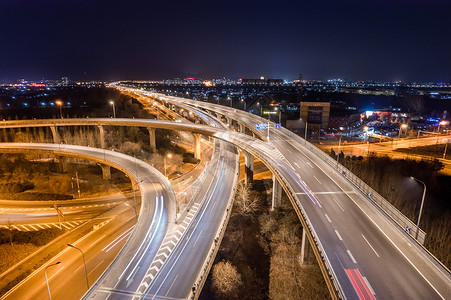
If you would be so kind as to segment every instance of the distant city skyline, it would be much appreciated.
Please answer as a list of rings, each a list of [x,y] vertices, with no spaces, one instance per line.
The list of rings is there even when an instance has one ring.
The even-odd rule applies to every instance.
[[[76,80],[160,80],[177,77],[226,78],[280,78],[290,80],[297,79],[301,72],[305,79],[322,80],[337,78],[355,81],[360,80],[419,82],[451,82],[451,41],[449,37],[451,3],[447,1],[404,0],[336,1],[304,1],[284,0],[276,3],[272,1],[229,1],[220,3],[203,1],[190,2],[180,1],[121,1],[115,0],[69,1],[43,0],[38,2],[29,0],[5,0],[0,3],[0,33],[2,37],[0,52],[0,82],[11,81],[22,78],[31,80],[69,78]]]

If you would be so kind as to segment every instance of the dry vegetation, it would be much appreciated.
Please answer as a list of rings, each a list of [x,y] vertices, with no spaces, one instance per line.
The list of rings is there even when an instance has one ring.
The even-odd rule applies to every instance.
[[[210,273],[199,299],[325,299],[329,297],[322,275],[314,259],[312,264],[301,264],[300,258],[301,232],[300,222],[291,207],[281,208],[271,211],[263,181],[255,181],[254,187],[250,188],[240,184],[235,199],[233,211],[211,273]],[[229,279],[219,284],[225,273],[229,274]],[[271,186],[269,180],[267,185]],[[284,202],[288,203],[286,197]]]

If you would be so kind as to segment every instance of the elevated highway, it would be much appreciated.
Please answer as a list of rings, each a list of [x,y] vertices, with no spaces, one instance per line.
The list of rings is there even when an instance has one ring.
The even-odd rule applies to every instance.
[[[336,172],[327,161],[327,156],[314,155],[312,144],[305,148],[306,143],[299,137],[284,129],[278,131],[270,127],[270,131],[261,130],[258,135],[265,140],[269,139],[271,145],[277,149],[274,153],[281,153],[281,160],[286,165],[285,174],[276,177],[288,193],[304,227],[309,228],[313,240],[312,245],[316,245],[318,260],[324,262],[325,277],[331,277],[339,296],[350,299],[358,297],[368,299],[375,298],[446,299],[451,295],[450,272],[407,234],[365,195],[344,176]],[[174,105],[191,106],[192,111],[201,108],[218,116],[224,116],[230,125],[232,120],[249,128],[255,129],[256,123],[267,123],[267,120],[230,108],[197,101],[137,91]],[[282,173],[279,167],[275,174]],[[268,157],[267,161],[274,160]]]
[[[437,262],[419,245],[399,228],[376,207],[354,186],[334,170],[287,131],[270,131],[270,144],[243,134],[197,124],[188,124],[141,120],[120,120],[106,119],[101,122],[127,122],[131,125],[147,127],[154,123],[159,128],[188,131],[204,134],[230,142],[264,161],[287,193],[301,221],[325,276],[332,296],[350,299],[397,298],[420,299],[445,299],[451,297],[449,271]],[[226,108],[213,108],[232,115],[250,126],[262,121],[254,116]],[[175,103],[182,103],[186,105],[189,101],[171,99]],[[58,120],[60,125],[71,120]],[[79,119],[73,122],[85,122]],[[260,135],[265,136],[266,130]]]

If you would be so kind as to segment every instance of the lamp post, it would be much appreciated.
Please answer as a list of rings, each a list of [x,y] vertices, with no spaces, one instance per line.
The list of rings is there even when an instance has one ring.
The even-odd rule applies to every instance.
[[[439,134],[440,132],[440,126],[445,126],[449,124],[449,121],[443,120],[444,121],[440,121],[438,125],[437,133]]]
[[[79,248],[70,244],[67,244],[67,246],[71,247],[78,250],[82,253],[82,256],[84,264],[85,272],[87,287],[89,290],[89,283],[88,279],[87,270],[85,259],[85,257],[83,251]]]
[[[166,178],[167,176],[167,169],[166,171],[167,167],[167,158],[171,158],[172,156],[172,154],[167,154],[164,159],[164,174]]]
[[[398,137],[398,141],[399,141],[401,132],[403,131],[401,130],[408,127],[408,125],[406,124],[401,124],[399,131]]]
[[[54,266],[60,264],[60,262],[55,262],[57,263],[51,264],[45,267],[45,274],[46,284],[47,286],[49,299],[51,300],[51,296],[50,291],[48,280],[47,274],[46,272],[49,267]]]
[[[420,206],[420,210],[419,213],[416,227],[417,227],[415,238],[416,239],[418,239],[419,226],[422,213],[424,203],[426,192],[426,186],[424,182],[411,176],[411,180],[412,179],[423,184],[424,188],[423,190],[422,201]]]
[[[58,107],[59,105],[60,114],[60,118],[63,119],[62,111],[62,107],[63,103],[61,100],[57,100],[56,102],[55,100],[55,105],[56,103]]]
[[[108,102],[112,105],[113,113],[113,118],[116,118],[115,108],[115,104],[114,101],[112,101]]]
[[[246,111],[246,101],[243,100],[245,99],[241,99],[241,103],[242,101],[244,106],[244,111]]]
[[[368,138],[368,131],[369,127],[368,126],[364,126],[363,129],[363,130],[365,133],[364,141],[365,139],[365,142]]]

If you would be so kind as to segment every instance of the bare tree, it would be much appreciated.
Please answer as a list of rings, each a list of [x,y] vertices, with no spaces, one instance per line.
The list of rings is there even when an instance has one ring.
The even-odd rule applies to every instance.
[[[8,217],[7,222],[8,235],[10,242],[10,244],[13,248],[13,232],[14,228],[12,227],[13,225],[13,223]]]
[[[259,200],[256,196],[251,194],[251,185],[246,185],[242,183],[238,184],[237,193],[235,200],[235,203],[238,209],[239,213],[243,215],[244,216],[249,216],[254,214],[257,212],[259,205]]]
[[[235,266],[234,266],[228,261],[221,261],[213,266],[212,278],[212,282],[213,286],[217,291],[221,295],[230,298],[235,298],[238,296],[238,292],[243,283],[241,276],[238,272]]]

